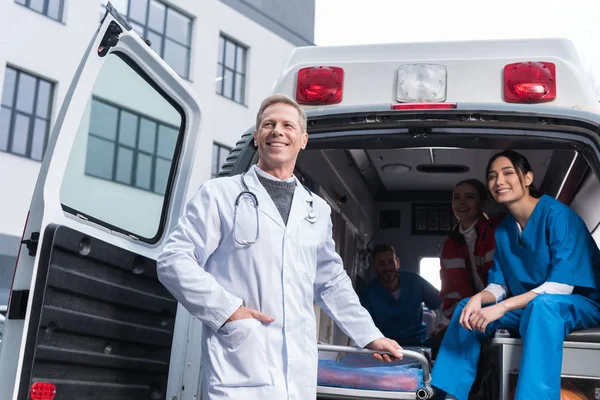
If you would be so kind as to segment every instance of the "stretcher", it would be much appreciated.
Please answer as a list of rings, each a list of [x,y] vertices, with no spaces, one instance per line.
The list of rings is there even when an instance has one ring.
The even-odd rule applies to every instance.
[[[431,399],[435,393],[431,386],[430,365],[426,356],[418,351],[403,349],[404,358],[403,362],[387,364],[379,363],[375,360],[371,363],[357,359],[357,355],[370,355],[376,351],[348,346],[340,346],[325,344],[318,344],[319,354],[319,373],[317,389],[317,399],[371,400],[392,399],[417,399],[422,400]],[[386,381],[387,377],[391,378]]]

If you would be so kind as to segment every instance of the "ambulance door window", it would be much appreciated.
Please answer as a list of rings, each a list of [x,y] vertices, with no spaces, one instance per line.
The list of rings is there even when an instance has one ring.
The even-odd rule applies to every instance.
[[[165,196],[168,192],[170,179],[174,172],[174,163],[180,130],[183,123],[182,110],[141,76],[141,71],[136,71],[128,59],[113,53],[109,55],[98,77],[83,116],[68,163],[61,189],[61,201],[63,210],[149,242],[156,241],[162,231],[161,222],[165,209]]]

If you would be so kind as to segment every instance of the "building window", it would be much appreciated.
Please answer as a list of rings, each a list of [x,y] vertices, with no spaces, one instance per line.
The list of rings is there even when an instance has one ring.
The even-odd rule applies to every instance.
[[[216,89],[217,93],[232,100],[241,104],[245,104],[246,61],[247,48],[226,37],[221,36],[219,42],[219,49],[218,66],[216,82]]]
[[[224,163],[231,150],[231,148],[217,143],[213,143],[212,165],[211,172],[211,178],[215,178],[221,170]]]
[[[57,21],[62,22],[63,8],[64,3],[63,0],[15,0],[15,2]]]
[[[178,128],[152,118],[124,108],[97,98],[93,98],[92,103],[85,171],[88,175],[124,184],[163,195],[166,190],[172,159],[178,136]]]
[[[424,257],[420,259],[420,275],[437,289],[439,290],[441,289],[440,268],[440,259],[437,257]]]
[[[53,93],[53,83],[11,67],[6,67],[4,81],[0,111],[0,151],[7,152],[27,157],[31,159],[40,161],[43,157],[47,142],[50,123]]]
[[[150,40],[152,49],[158,54],[181,76],[185,78],[189,77],[192,19],[164,3],[154,0],[116,0],[111,2],[118,12],[126,17],[140,37]],[[103,16],[108,0],[101,0],[101,12]]]

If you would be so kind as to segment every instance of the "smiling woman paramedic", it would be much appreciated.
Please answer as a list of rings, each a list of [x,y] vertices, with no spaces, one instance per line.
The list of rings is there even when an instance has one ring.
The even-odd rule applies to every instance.
[[[540,196],[532,184],[533,176],[529,163],[521,154],[508,150],[492,156],[487,166],[488,189],[495,200],[507,206],[510,213],[496,229],[496,249],[487,287],[471,298],[460,302],[453,315],[433,370],[433,385],[461,400],[466,400],[475,377],[481,342],[498,328],[518,329],[523,340],[522,358],[515,400],[546,399],[559,400],[563,340],[571,331],[600,325],[600,252],[581,218],[567,206],[548,196]]]

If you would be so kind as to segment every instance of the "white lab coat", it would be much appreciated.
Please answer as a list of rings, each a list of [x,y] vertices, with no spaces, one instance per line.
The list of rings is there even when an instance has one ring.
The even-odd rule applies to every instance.
[[[316,324],[313,301],[334,318],[340,328],[361,347],[383,336],[359,301],[345,272],[332,237],[331,209],[323,199],[309,193],[297,180],[287,227],[271,198],[257,178],[256,165],[245,176],[246,183],[259,202],[260,239],[251,246],[240,245],[233,238],[234,203],[242,188],[240,176],[219,178],[205,182],[188,205],[184,215],[171,235],[158,259],[158,276],[161,282],[189,312],[203,322],[203,399],[308,400],[316,397],[318,351],[316,345]],[[254,208],[245,200],[238,209],[237,239],[255,239],[256,219]],[[276,319],[268,325],[253,318],[224,323],[244,301],[244,305],[258,310]],[[311,211],[311,201],[317,220],[312,223],[306,219]]]

